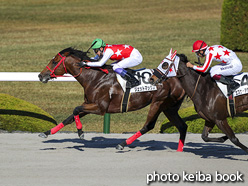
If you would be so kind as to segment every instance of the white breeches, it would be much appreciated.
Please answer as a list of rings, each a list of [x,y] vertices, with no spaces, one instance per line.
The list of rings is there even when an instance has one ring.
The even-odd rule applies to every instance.
[[[238,74],[242,69],[242,65],[241,61],[237,58],[235,59],[231,62],[232,63],[226,64],[222,63],[214,66],[211,68],[210,73],[211,77],[212,77],[217,74],[225,76],[228,76]]]
[[[110,64],[113,66],[113,70],[117,69],[118,68],[130,68],[138,65],[143,61],[143,57],[142,56],[138,50],[134,48],[132,52],[131,53],[130,57],[124,59],[117,62]]]

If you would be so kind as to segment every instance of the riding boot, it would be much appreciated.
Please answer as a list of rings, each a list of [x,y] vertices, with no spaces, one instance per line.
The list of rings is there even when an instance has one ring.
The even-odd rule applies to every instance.
[[[127,87],[130,86],[128,87],[132,88],[136,86],[140,85],[140,83],[134,76],[134,75],[128,72],[122,77],[126,80],[127,80]]]
[[[140,83],[134,76],[134,75],[128,72],[122,68],[118,68],[114,70],[114,71],[123,77],[123,79],[127,80],[127,88],[132,88],[136,86],[140,85]]]
[[[230,96],[236,89],[240,87],[239,83],[235,82],[234,80],[227,77],[221,75],[220,79],[219,80],[220,82],[227,85],[228,92],[228,96]]]

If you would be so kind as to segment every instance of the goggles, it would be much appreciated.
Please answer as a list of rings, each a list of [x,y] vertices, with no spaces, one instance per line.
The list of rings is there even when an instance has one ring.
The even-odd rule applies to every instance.
[[[98,51],[100,51],[100,49],[93,49],[96,54],[97,54]]]

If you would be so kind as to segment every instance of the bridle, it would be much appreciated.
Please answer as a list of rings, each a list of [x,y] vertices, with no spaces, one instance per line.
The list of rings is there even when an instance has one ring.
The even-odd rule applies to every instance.
[[[176,68],[174,63],[175,62],[167,58],[166,59],[172,62],[167,69],[165,73],[162,73],[158,68],[154,69],[154,71],[153,75],[157,77],[158,79],[155,83],[161,82],[162,80],[166,80],[168,77],[167,76],[170,70],[170,69],[174,67],[174,68],[176,72]],[[194,89],[192,96],[189,98],[192,100],[196,92],[197,86],[198,88],[199,81],[201,77],[201,73],[198,78],[195,86]],[[182,77],[186,75],[179,75],[181,76],[176,75],[175,77],[181,78]]]
[[[65,65],[65,61],[66,57],[65,56],[63,57],[59,52],[58,54],[61,58],[61,59],[53,69],[52,71],[47,65],[46,67],[51,73],[50,72],[50,77],[53,78],[62,77],[66,77],[62,75],[55,75],[55,73],[54,73],[57,68],[58,68],[62,63],[66,74],[67,73],[68,73],[66,68]],[[82,72],[82,68],[81,67],[79,74],[72,76],[74,77],[78,77]]]
[[[65,66],[65,61],[66,57],[63,57],[59,52],[58,54],[61,58],[61,59],[53,69],[52,71],[47,65],[46,67],[51,73],[50,72],[50,77],[54,78],[58,77],[62,77],[60,76],[57,75],[57,77],[54,72],[55,72],[55,71],[61,64],[62,62],[63,64],[63,68],[64,66],[65,73],[67,73],[67,70]]]
[[[153,75],[157,77],[158,79],[156,83],[163,81],[161,80],[166,80],[168,77],[167,76],[170,71],[170,69],[174,67],[176,73],[176,69],[175,66],[174,61],[170,60],[172,59],[166,58],[164,59],[166,59],[170,61],[171,61],[171,62],[165,73],[163,73],[157,68],[153,70],[153,72],[154,70]]]

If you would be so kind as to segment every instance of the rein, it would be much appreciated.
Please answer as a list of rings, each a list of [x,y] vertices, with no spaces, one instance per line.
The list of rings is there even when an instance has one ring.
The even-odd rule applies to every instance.
[[[161,77],[160,75],[160,81],[162,80],[166,80],[166,78],[169,78],[167,76],[170,70],[170,69],[174,67],[175,71],[176,71],[175,65],[174,62],[172,62],[165,73],[163,75],[162,74],[162,72],[161,72],[157,69],[154,70],[154,74],[157,78],[159,76],[158,74],[162,75]],[[198,88],[199,81],[201,77],[201,74],[200,74],[197,80],[194,90],[193,95],[189,98],[192,100],[196,92],[197,86]],[[181,76],[176,75],[175,77],[181,78],[182,77],[186,75],[179,75]],[[170,59],[166,58],[166,59],[171,61]]]
[[[198,86],[201,75],[202,74],[200,74],[196,83],[193,94],[190,98],[192,101],[193,96],[194,97],[196,90]]]
[[[64,66],[65,73],[68,73],[66,68],[65,65],[65,61],[66,57],[65,56],[63,57],[59,52],[58,54],[61,58],[61,59],[58,63],[54,68],[52,71],[47,65],[46,67],[51,73],[50,72],[50,77],[54,78],[61,77],[66,77],[62,75],[57,75],[56,77],[55,73],[54,73],[57,68],[63,63],[63,68]],[[79,74],[72,76],[76,78],[77,77],[82,73],[82,68],[81,68],[79,73],[77,73]]]

